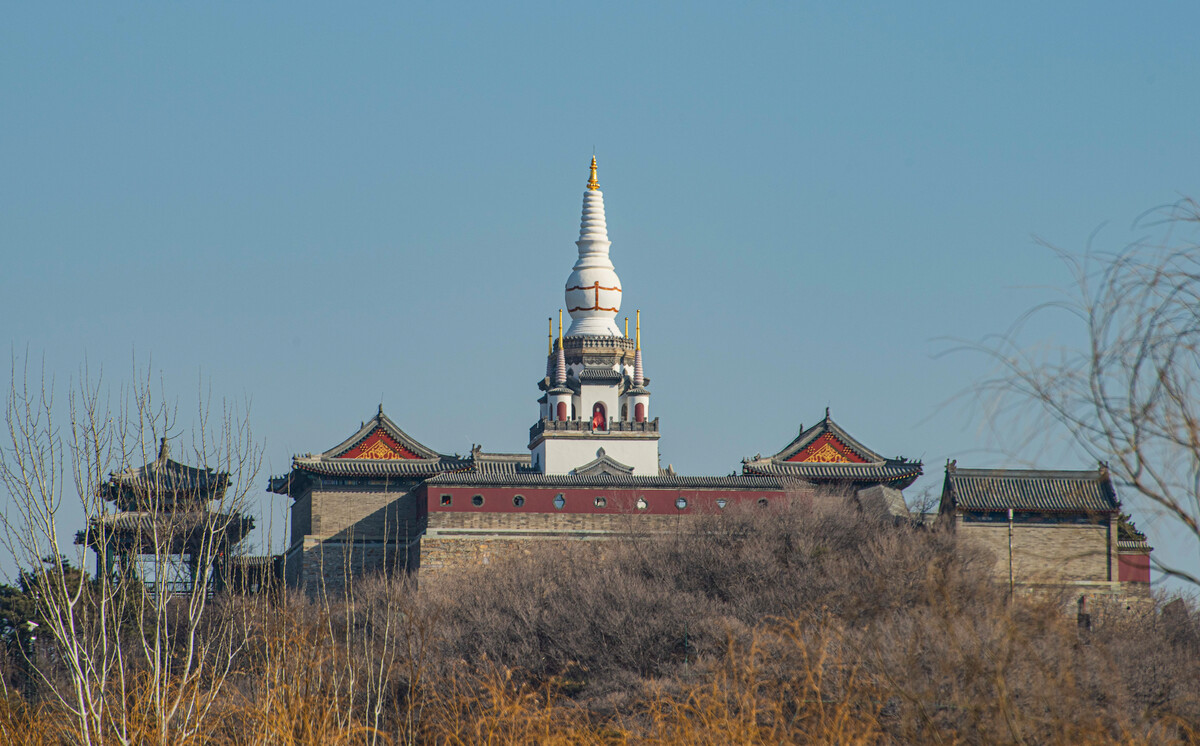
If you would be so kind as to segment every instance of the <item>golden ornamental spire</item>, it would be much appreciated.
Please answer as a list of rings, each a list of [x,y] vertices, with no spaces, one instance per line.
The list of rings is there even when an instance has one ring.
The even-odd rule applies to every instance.
[[[624,319],[624,339],[628,339],[629,335],[628,334],[628,322],[629,320],[627,316]]]
[[[562,309],[559,309],[559,336],[558,343],[559,349],[563,349],[563,323],[562,316],[563,312]]]
[[[553,342],[553,319],[551,316],[548,320],[548,354],[552,355],[554,351]]]
[[[590,177],[587,186],[587,190],[599,190],[599,185],[597,179],[597,173],[596,158],[593,154],[590,167]]]
[[[640,351],[640,308],[636,312],[636,344],[635,349]]]

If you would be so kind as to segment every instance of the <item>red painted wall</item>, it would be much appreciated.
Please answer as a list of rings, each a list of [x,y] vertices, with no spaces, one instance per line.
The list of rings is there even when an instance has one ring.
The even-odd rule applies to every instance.
[[[516,513],[521,512],[611,514],[617,513],[678,514],[721,511],[718,500],[724,500],[726,508],[736,505],[754,504],[761,500],[776,502],[785,498],[783,491],[746,491],[711,489],[632,489],[520,487],[464,487],[456,485],[423,485],[419,488],[423,493],[418,498],[429,513],[444,512]],[[566,501],[561,511],[554,506],[554,499],[561,493]],[[518,508],[512,500],[517,495],[524,497],[524,504]],[[472,498],[477,495],[483,496],[483,505],[473,505]],[[451,506],[442,505],[442,495],[451,495]],[[595,505],[596,497],[604,497],[606,505],[602,508]],[[686,508],[678,508],[675,502],[682,497],[687,501]],[[636,508],[639,497],[646,500],[646,509]]]
[[[1124,582],[1150,582],[1150,558],[1148,554],[1134,553],[1123,553],[1118,555],[1118,580]]]

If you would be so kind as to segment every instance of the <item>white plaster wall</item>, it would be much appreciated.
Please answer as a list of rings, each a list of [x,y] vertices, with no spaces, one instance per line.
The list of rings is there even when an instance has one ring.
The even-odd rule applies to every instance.
[[[581,387],[577,412],[578,417],[590,421],[594,404],[598,402],[605,404],[606,418],[619,418],[618,386],[614,384],[610,385],[606,384],[602,385],[588,384]]]
[[[650,396],[643,394],[626,397],[629,399],[629,420],[634,422],[635,416],[635,410],[636,404],[640,402],[644,405],[644,419],[648,421],[652,419],[649,406],[650,402]]]
[[[608,456],[623,464],[633,467],[633,474],[641,476],[657,476],[659,468],[657,438],[634,439],[599,436],[588,436],[572,437],[566,435],[559,437],[546,438],[533,449],[533,457],[544,465],[544,474],[567,474],[572,470],[596,459],[598,449],[603,448]]]
[[[560,401],[565,402],[568,406],[568,420],[570,417],[570,408],[572,401],[572,396],[569,394],[556,394],[548,396],[549,402],[548,412],[543,416],[552,420],[557,420],[557,405]]]

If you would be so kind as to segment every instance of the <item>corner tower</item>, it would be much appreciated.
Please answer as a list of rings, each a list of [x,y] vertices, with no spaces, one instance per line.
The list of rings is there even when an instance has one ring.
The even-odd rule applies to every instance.
[[[530,429],[530,446],[534,468],[543,473],[589,475],[605,473],[646,476],[658,476],[658,419],[649,419],[649,379],[643,375],[640,339],[640,311],[637,315],[636,339],[631,339],[616,323],[622,300],[622,287],[611,260],[604,205],[593,156],[583,202],[577,261],[566,283],[565,298],[571,324],[564,334],[562,311],[559,315],[558,340],[551,342],[545,376],[538,386],[543,392],[539,422]]]

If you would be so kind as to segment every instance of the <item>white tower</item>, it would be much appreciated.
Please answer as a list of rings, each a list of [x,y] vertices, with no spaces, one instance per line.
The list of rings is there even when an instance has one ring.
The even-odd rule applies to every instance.
[[[658,475],[658,419],[649,419],[649,393],[641,362],[639,311],[636,342],[624,334],[615,322],[622,296],[621,285],[610,258],[603,199],[596,177],[596,162],[594,156],[584,197],[577,260],[566,284],[565,298],[572,322],[565,334],[560,310],[558,342],[550,345],[545,378],[538,385],[546,394],[542,396],[540,421],[531,428],[530,443],[534,465],[546,474],[611,474]]]
[[[596,177],[596,163],[593,155],[590,176],[584,196],[579,239],[575,242],[578,248],[578,258],[566,283],[565,300],[572,321],[567,336],[588,335],[619,337],[623,334],[614,322],[621,305],[622,287],[609,256],[611,243],[608,239],[603,198]]]

